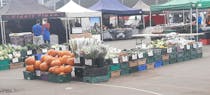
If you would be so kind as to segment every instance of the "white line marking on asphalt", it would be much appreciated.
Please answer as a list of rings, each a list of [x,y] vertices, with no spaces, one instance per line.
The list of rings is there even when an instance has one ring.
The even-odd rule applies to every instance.
[[[153,91],[152,91],[141,89],[131,87],[121,86],[114,85],[100,84],[92,84],[94,85],[101,86],[112,87],[117,88],[121,88],[125,89],[134,90],[147,93],[155,95],[164,95]]]
[[[65,90],[72,90],[74,88],[70,87],[66,87]]]

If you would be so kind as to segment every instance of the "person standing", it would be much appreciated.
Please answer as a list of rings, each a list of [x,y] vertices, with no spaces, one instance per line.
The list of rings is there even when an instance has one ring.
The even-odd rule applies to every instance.
[[[42,44],[43,40],[42,42],[42,35],[41,34],[42,30],[42,26],[40,24],[40,20],[37,20],[35,25],[33,25],[32,30],[34,36],[33,41],[34,44],[38,45]]]
[[[42,30],[44,43],[50,44],[50,30],[49,32],[50,28],[50,25],[47,20],[48,19],[44,19],[42,27]]]

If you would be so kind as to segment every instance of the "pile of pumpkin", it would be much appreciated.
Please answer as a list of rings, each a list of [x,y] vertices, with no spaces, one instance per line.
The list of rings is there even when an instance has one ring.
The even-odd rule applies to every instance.
[[[57,51],[53,49],[50,49],[46,54],[42,56],[40,61],[36,61],[34,57],[29,57],[25,59],[26,69],[26,71],[33,72],[36,70],[39,70],[45,72],[49,72],[55,74],[61,75],[70,74],[68,73],[72,72],[72,67],[74,64],[74,56],[75,58],[74,54],[69,51]]]

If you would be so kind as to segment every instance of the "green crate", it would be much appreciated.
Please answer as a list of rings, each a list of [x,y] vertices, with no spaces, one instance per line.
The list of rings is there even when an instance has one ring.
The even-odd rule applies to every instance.
[[[177,58],[177,62],[181,62],[185,61],[184,57],[179,57],[181,58]]]
[[[127,69],[121,69],[120,76],[121,74],[121,76],[130,74],[129,71],[128,67]]]
[[[71,73],[64,75],[58,75],[50,73],[49,72],[48,79],[49,82],[60,83],[64,83],[72,81],[71,80]]]
[[[129,67],[128,62],[123,62],[125,63],[121,63],[120,66],[121,69],[125,69]]]
[[[191,58],[189,55],[188,57],[184,57],[184,61],[188,61],[192,59]]]
[[[112,71],[120,70],[120,64],[113,64],[108,67],[110,67],[109,70]]]
[[[162,60],[162,55],[155,55],[154,58],[155,61],[160,60]]]
[[[154,56],[155,55],[162,55],[162,49],[160,48],[157,48],[153,49]]]
[[[149,56],[151,57],[147,57],[146,63],[151,63],[155,62],[155,57],[153,56]]]
[[[177,53],[173,53],[169,54],[169,59],[176,59],[177,57]]]
[[[197,58],[202,58],[203,54],[204,53],[198,53],[197,56]]]
[[[0,65],[0,71],[4,70],[8,70],[10,67],[10,65]]]
[[[163,60],[163,64],[164,66],[169,64],[171,62],[169,60],[165,60],[164,62]]]
[[[177,55],[177,59],[185,57],[185,53],[183,52],[178,52]]]
[[[33,72],[23,71],[24,79],[27,80],[32,80],[36,79],[36,75],[35,72]]]
[[[129,67],[129,73],[133,73],[138,72],[138,66],[134,66],[136,67]]]
[[[0,63],[0,71],[3,70],[8,70],[10,67],[9,63],[10,65],[10,60],[8,59],[4,59],[6,60],[1,60]]]
[[[170,63],[168,64],[173,64],[177,62],[177,59],[175,57],[174,59],[170,59]]]
[[[110,74],[103,76],[87,77],[88,76],[84,77],[83,78],[83,82],[94,83],[106,82],[107,81],[110,79]]]

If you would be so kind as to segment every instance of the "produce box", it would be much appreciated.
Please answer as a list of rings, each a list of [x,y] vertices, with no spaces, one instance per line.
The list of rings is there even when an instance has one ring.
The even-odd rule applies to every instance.
[[[27,80],[32,80],[36,79],[35,77],[35,75],[36,77],[35,72],[33,72],[23,71],[24,79]]]
[[[169,60],[169,54],[163,54],[162,56],[162,60]]]
[[[156,61],[154,65],[154,68],[158,68],[163,66],[163,61],[161,60],[157,61]]]
[[[155,62],[155,60],[154,56],[149,56],[151,57],[147,57],[146,63],[150,63]]]
[[[93,77],[94,76],[98,76],[107,75],[109,71],[109,66],[105,66],[103,67],[86,67],[84,71],[84,76],[89,76]]]
[[[147,70],[147,65],[145,64],[140,65],[138,67],[138,71],[143,71]]]
[[[72,81],[71,80],[71,73],[64,75],[58,75],[50,73],[48,75],[48,80],[49,82],[60,83],[64,83]]]
[[[138,66],[134,66],[136,67],[129,67],[129,73],[133,73],[138,72]]]
[[[123,76],[124,75],[128,75],[129,73],[129,68],[124,68],[126,69],[121,69],[120,75]]]
[[[85,64],[86,66],[95,67],[103,67],[105,64],[105,59],[103,58],[97,58],[95,59],[85,59]]]
[[[148,59],[144,58],[142,59],[138,59],[137,62],[138,60],[138,65],[146,64],[146,60]]]
[[[168,64],[173,64],[177,62],[177,59],[175,58],[171,59],[170,58],[170,63]]]
[[[10,64],[9,66],[10,60],[8,59],[4,59],[6,60],[1,60],[0,63],[0,71],[3,70],[8,70],[10,66]]]
[[[120,70],[121,67],[120,64],[111,64],[113,65],[109,65],[109,70],[111,71],[115,71]]]
[[[120,77],[121,70],[116,70],[118,71],[111,71],[110,73],[110,77],[113,78]]]
[[[170,59],[176,59],[177,57],[177,53],[171,53],[169,56]]]
[[[23,68],[24,66],[24,62],[21,62],[17,63],[11,63],[10,65],[10,69],[14,69]]]
[[[148,70],[154,69],[154,63],[145,64],[147,65],[147,70]]]
[[[160,48],[157,48],[153,49],[154,56],[155,55],[162,55],[162,49]]]
[[[164,60],[163,62],[163,66],[167,65],[171,62],[168,60]]]
[[[97,83],[104,82],[108,81],[110,78],[109,74],[107,75],[101,76],[89,77],[85,76],[87,77],[83,77],[83,82],[93,83]]]
[[[128,62],[123,62],[125,63],[121,63],[120,66],[121,69],[128,69],[129,65]]]
[[[160,55],[155,55],[154,57],[155,61],[158,60],[162,60],[162,56]]]
[[[50,72],[41,72],[40,79],[41,80],[48,81],[49,73]]]
[[[138,61],[129,61],[129,67],[133,67],[138,66]]]

